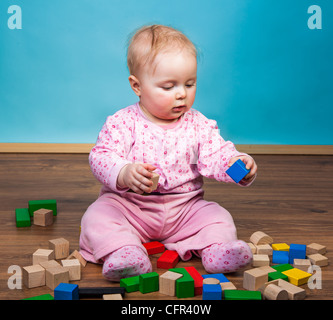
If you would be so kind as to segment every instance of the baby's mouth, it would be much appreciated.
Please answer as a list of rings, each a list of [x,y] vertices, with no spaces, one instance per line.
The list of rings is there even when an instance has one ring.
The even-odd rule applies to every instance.
[[[184,105],[180,106],[178,106],[173,108],[173,112],[174,111],[178,112],[183,110],[186,106]]]

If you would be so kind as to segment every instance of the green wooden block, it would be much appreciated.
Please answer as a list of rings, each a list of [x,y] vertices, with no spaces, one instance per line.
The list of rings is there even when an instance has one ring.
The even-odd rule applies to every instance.
[[[54,297],[50,294],[45,294],[41,295],[28,298],[22,299],[23,300],[54,300]]]
[[[176,294],[177,298],[185,298],[194,297],[194,281],[192,277],[190,275],[185,268],[174,268],[168,270],[170,271],[178,273],[179,273],[183,275],[184,276],[176,280]]]
[[[18,227],[26,227],[31,226],[31,221],[28,209],[26,208],[17,208],[19,209],[15,209],[15,213],[16,225]]]
[[[45,200],[32,200],[28,202],[30,216],[33,216],[34,211],[35,211],[42,208],[52,210],[53,212],[53,216],[56,216],[57,214],[57,204],[56,200],[52,199],[49,199]]]
[[[240,290],[224,290],[223,293],[224,299],[227,300],[262,300],[261,293],[260,291],[256,291]]]
[[[125,278],[121,279],[120,282],[120,287],[124,287],[126,291],[126,292],[130,293],[129,292],[139,291],[139,276],[132,276],[134,277]]]
[[[281,272],[289,270],[294,268],[292,265],[288,264],[280,264],[278,265],[272,266],[272,268],[279,272]]]
[[[278,279],[282,279],[286,281],[288,281],[288,277],[282,273],[278,271],[274,272],[268,273],[268,281],[276,280]]]
[[[159,290],[159,276],[157,272],[152,272],[148,273],[139,275],[139,291],[142,293],[147,293],[157,291]]]

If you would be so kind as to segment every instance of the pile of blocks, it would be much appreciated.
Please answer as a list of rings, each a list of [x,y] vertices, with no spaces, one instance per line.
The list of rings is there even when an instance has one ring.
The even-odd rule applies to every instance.
[[[27,227],[31,226],[31,221],[33,217],[33,224],[40,226],[47,226],[53,224],[53,217],[57,215],[57,204],[56,200],[52,199],[45,200],[34,200],[28,201],[28,208],[19,208],[15,209],[15,213],[16,225],[18,227]]]
[[[57,238],[48,241],[49,247],[48,249],[40,248],[35,251],[32,255],[32,264],[28,266],[23,267],[23,284],[28,288],[32,288],[46,285],[53,290],[61,283],[67,283],[81,279],[81,267],[85,267],[86,262],[77,250],[76,250],[69,254],[69,241],[63,238]]]

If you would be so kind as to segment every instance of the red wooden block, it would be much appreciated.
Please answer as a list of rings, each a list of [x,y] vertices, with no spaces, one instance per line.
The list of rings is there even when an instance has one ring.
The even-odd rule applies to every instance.
[[[157,267],[159,268],[166,269],[170,269],[175,267],[179,260],[179,256],[177,252],[176,251],[166,250],[157,261]]]
[[[199,272],[192,266],[188,267],[185,267],[186,270],[194,280],[194,294],[196,295],[200,295],[202,294],[203,284],[203,278]]]
[[[153,242],[144,243],[143,245],[146,249],[148,253],[148,255],[150,255],[163,252],[165,251],[165,248],[163,244],[157,241],[151,241]]]

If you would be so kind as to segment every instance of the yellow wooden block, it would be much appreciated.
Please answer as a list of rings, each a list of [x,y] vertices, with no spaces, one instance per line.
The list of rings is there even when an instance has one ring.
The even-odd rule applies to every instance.
[[[307,283],[308,280],[311,276],[311,274],[302,270],[295,268],[281,272],[287,276],[290,283],[295,285],[298,286],[302,285]]]
[[[285,243],[276,243],[278,244],[273,244],[271,245],[273,249],[273,250],[280,251],[289,251],[289,245]]]

